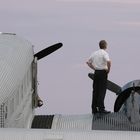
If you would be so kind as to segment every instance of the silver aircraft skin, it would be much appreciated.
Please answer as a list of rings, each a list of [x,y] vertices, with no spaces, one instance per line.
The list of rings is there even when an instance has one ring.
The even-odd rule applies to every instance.
[[[140,80],[136,80],[132,81],[121,87],[114,83],[108,80],[108,89],[115,93],[116,93],[117,97],[114,106],[114,112],[106,115],[100,114],[92,115],[94,114],[72,115],[64,115],[58,114],[51,117],[51,121],[47,120],[43,122],[43,127],[45,123],[45,128],[41,127],[41,122],[37,121],[38,126],[33,128],[33,123],[36,117],[35,112],[35,108],[38,107],[38,100],[40,100],[37,91],[37,64],[39,60],[48,55],[52,53],[58,49],[62,47],[63,43],[58,43],[47,48],[35,54],[34,55],[33,45],[28,41],[19,37],[15,34],[11,33],[0,33],[0,86],[0,140],[66,140],[91,140],[96,139],[105,140],[109,140],[116,139],[114,140],[128,139],[135,140],[139,139],[140,135],[139,130],[140,132],[140,96],[139,98],[140,90]],[[94,74],[89,73],[89,77],[94,81]],[[48,123],[51,123],[48,128]],[[45,115],[45,120],[47,117]]]

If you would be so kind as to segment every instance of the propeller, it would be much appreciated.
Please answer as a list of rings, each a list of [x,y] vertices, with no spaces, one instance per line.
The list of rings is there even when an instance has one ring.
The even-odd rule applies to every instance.
[[[58,43],[56,44],[55,44],[42,50],[34,55],[35,58],[36,56],[38,61],[39,60],[48,55],[52,53],[63,46],[63,44],[62,43]]]
[[[115,93],[116,93],[117,96],[120,92],[121,92],[122,88],[116,84],[111,81],[107,80],[107,89]],[[93,73],[89,73],[88,75],[90,79],[91,78],[93,81],[94,79],[94,74]]]
[[[115,102],[114,107],[114,112],[118,112],[122,106],[126,101],[129,97],[132,92],[132,91],[136,92],[140,94],[140,86],[136,86],[134,87],[129,87],[120,93]]]
[[[126,101],[129,97],[132,92],[132,91],[137,92],[140,96],[140,80],[135,80],[128,83],[121,88],[121,87],[111,81],[107,80],[107,89],[108,89],[113,92],[117,94],[115,95],[118,95],[114,105],[114,112],[118,112],[122,106]],[[91,78],[93,81],[94,79],[94,75],[93,73],[89,73],[88,75],[90,79]]]

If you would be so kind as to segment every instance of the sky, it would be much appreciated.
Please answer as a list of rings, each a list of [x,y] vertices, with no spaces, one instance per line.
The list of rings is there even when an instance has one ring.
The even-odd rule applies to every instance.
[[[15,33],[19,36],[28,40],[34,45],[34,51],[35,53],[49,46],[59,42],[63,42],[63,47],[57,51],[41,60],[38,63],[38,92],[44,103],[43,107],[36,109],[36,114],[82,114],[91,113],[92,86],[92,82],[88,77],[88,72],[93,72],[85,63],[92,52],[98,49],[98,44],[100,40],[105,39],[108,43],[108,50],[112,64],[111,70],[108,78],[119,85],[122,86],[128,82],[136,79],[140,79],[140,73],[139,71],[140,67],[139,63],[140,57],[139,53],[140,51],[140,43],[139,39],[140,35],[140,0],[64,0],[0,0],[0,32],[10,32]],[[113,111],[114,104],[116,97],[114,93],[107,91],[105,102],[106,109]]]

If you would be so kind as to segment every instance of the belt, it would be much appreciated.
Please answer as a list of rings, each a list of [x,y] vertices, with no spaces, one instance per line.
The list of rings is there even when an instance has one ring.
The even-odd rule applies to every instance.
[[[105,69],[101,69],[103,70],[94,70],[97,71],[108,71]]]

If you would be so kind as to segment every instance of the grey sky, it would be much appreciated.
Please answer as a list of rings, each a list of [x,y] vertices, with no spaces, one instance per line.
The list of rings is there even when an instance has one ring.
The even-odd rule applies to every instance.
[[[98,49],[98,43],[102,38],[108,41],[108,50],[112,62],[112,66],[109,78],[111,80],[122,86],[129,81],[140,78],[140,73],[139,71],[140,67],[139,63],[140,57],[139,53],[140,51],[140,43],[139,39],[140,35],[140,1],[138,0],[86,0],[33,0],[0,0],[0,6],[1,32],[13,32],[22,37],[30,41],[34,45],[35,53],[48,46],[61,41],[64,45],[61,49],[47,57],[39,61],[38,65],[39,93],[44,101],[44,106],[36,111],[39,113],[44,114],[51,114],[58,113],[65,114],[90,113],[91,111],[90,107],[91,103],[92,82],[87,75],[91,70],[86,66],[85,62],[91,53],[97,49]],[[113,110],[114,101],[116,97],[111,92],[107,92],[106,103],[107,109]]]

